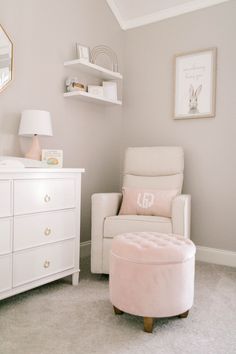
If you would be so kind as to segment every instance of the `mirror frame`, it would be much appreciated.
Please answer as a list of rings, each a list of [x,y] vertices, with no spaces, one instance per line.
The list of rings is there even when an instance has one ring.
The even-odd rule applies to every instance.
[[[11,44],[11,76],[9,81],[1,88],[0,89],[0,93],[5,90],[12,81],[13,79],[13,43],[5,30],[0,23],[0,30],[2,30]]]

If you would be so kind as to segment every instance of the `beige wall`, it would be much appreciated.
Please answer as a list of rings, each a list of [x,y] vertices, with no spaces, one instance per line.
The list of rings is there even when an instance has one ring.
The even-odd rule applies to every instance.
[[[17,136],[20,113],[23,109],[30,108],[50,110],[53,118],[54,137],[41,139],[44,148],[61,148],[64,152],[65,167],[86,167],[86,173],[83,177],[82,200],[82,241],[90,239],[90,197],[93,192],[112,191],[119,190],[120,156],[120,147],[133,146],[170,145],[182,145],[185,150],[185,159],[186,165],[184,191],[192,195],[192,239],[199,245],[232,250],[236,250],[235,212],[236,198],[236,138],[236,97],[235,92],[236,72],[235,68],[236,58],[235,31],[236,2],[234,1],[122,33],[105,0],[0,0],[0,22],[7,31],[14,44],[14,80],[6,91],[0,94],[0,154],[20,155],[27,147],[29,140]],[[75,57],[74,45],[77,41],[92,47],[98,44],[107,44],[117,51],[121,73],[123,69],[123,43],[125,46],[124,122],[122,122],[122,108],[107,108],[74,100],[63,99],[64,79],[72,72],[63,67],[63,62]],[[218,48],[217,97],[217,118],[181,121],[173,121],[172,116],[173,88],[173,57],[176,53],[205,48],[214,46]],[[73,73],[83,80],[85,76]]]
[[[21,110],[30,108],[48,110],[52,113],[54,137],[41,139],[43,147],[63,149],[64,153],[65,167],[83,167],[87,170],[82,182],[82,241],[90,239],[90,195],[96,191],[112,191],[117,189],[119,184],[119,161],[121,130],[121,108],[107,108],[103,106],[84,103],[78,100],[64,99],[62,95],[64,88],[64,81],[67,75],[72,74],[77,76],[83,80],[84,76],[63,67],[63,61],[75,58],[75,43],[80,42],[91,47],[100,44],[105,44],[110,46],[117,52],[121,71],[122,65],[123,34],[105,1],[106,0],[0,0],[0,22],[11,38],[14,44],[14,79],[10,86],[0,96],[0,154],[19,155],[26,147],[29,139],[23,138],[19,139],[17,132]]]
[[[179,145],[183,146],[185,150],[185,175],[184,192],[192,194],[192,239],[199,245],[236,251],[236,142],[236,91],[235,87],[236,77],[236,45],[235,38],[236,0],[224,4],[174,18],[161,22],[127,31],[125,35],[125,65],[124,146]],[[173,85],[173,57],[177,53],[206,48],[217,47],[218,51],[217,92],[217,113],[215,118],[176,121],[172,119]]]

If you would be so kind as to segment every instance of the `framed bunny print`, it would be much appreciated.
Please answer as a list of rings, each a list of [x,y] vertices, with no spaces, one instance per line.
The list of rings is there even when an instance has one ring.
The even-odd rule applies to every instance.
[[[210,48],[204,50],[177,55],[175,57],[175,77],[174,108],[174,119],[181,119],[196,118],[211,117],[215,117],[216,76],[216,48]]]

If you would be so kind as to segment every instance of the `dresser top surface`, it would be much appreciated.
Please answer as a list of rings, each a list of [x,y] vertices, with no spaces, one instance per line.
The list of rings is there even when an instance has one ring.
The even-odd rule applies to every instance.
[[[84,173],[86,169],[82,168],[10,168],[12,169],[6,168],[0,168],[0,175],[3,174],[8,174],[15,173],[19,174],[36,173],[61,173]]]

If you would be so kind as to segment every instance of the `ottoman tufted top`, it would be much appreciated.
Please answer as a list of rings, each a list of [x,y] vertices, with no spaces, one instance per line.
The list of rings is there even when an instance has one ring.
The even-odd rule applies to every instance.
[[[118,235],[113,239],[111,251],[113,255],[120,257],[128,261],[133,262],[149,264],[151,263],[156,264],[178,263],[183,262],[195,256],[196,248],[192,241],[181,236],[173,234],[165,234],[154,232],[133,232]]]

